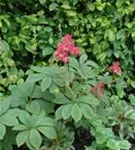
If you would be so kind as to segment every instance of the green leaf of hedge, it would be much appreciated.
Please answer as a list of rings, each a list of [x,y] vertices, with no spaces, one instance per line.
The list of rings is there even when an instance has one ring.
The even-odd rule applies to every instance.
[[[47,48],[43,49],[42,54],[43,56],[47,56],[53,53],[53,48],[51,47],[45,47]]]

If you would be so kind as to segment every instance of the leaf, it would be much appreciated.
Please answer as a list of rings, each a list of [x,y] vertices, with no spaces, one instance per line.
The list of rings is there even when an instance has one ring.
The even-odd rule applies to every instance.
[[[128,114],[127,118],[130,119],[135,120],[135,111],[132,111],[132,113]]]
[[[120,150],[120,147],[119,142],[113,139],[109,139],[107,143],[107,146],[108,148]]]
[[[51,3],[49,6],[49,10],[51,11],[56,9],[58,5],[57,3]]]
[[[38,98],[37,102],[38,100],[41,110],[39,111],[44,111],[46,114],[54,112],[54,104],[44,100],[39,100]]]
[[[5,101],[7,100],[3,101],[0,101],[0,115],[1,115],[6,112],[9,108],[10,103],[8,102],[10,101]]]
[[[28,123],[29,125],[30,120],[30,116],[28,112],[21,110],[19,113],[19,119],[22,123],[27,125]]]
[[[12,114],[11,114],[7,112],[7,113],[4,114],[1,118],[1,122],[6,125],[9,126],[14,126],[18,124],[19,123],[16,117],[17,116],[12,116]]]
[[[72,17],[78,16],[77,15],[77,13],[75,11],[71,10],[66,10],[67,16]]]
[[[46,3],[46,0],[39,0],[40,4],[42,4],[42,5]]]
[[[126,140],[122,140],[121,139],[120,144],[121,149],[126,150],[130,150],[131,148],[131,143],[130,143]]]
[[[56,137],[56,132],[53,127],[38,127],[38,129],[43,135],[47,137],[47,138],[53,140],[51,139],[56,139],[57,135]]]
[[[36,129],[32,129],[31,131],[30,129],[30,135],[29,136],[31,145],[37,149],[39,148],[42,142],[42,140],[41,136],[37,130]]]
[[[50,77],[46,76],[45,76],[41,83],[41,90],[44,91],[49,88],[52,82],[52,79]]]
[[[62,112],[64,107],[62,106],[61,106],[56,110],[55,114],[56,120],[58,120],[62,118]]]
[[[132,94],[130,94],[129,97],[129,99],[132,105],[135,106],[135,96]]]
[[[73,105],[72,104],[68,104],[68,105],[63,106],[62,115],[63,119],[65,119],[65,120],[69,118],[71,114],[71,110]]]
[[[65,94],[60,93],[56,93],[55,96],[55,100],[54,98],[53,103],[58,104],[66,104],[70,102],[64,95]]]
[[[42,73],[43,69],[42,67],[36,66],[31,66],[31,68],[30,66],[31,70],[36,71],[34,72]]]
[[[72,118],[77,122],[81,119],[82,115],[81,109],[80,108],[78,104],[74,104],[72,107],[71,114]]]
[[[135,81],[131,81],[131,85],[134,89],[135,87]]]
[[[95,115],[94,111],[92,109],[89,105],[85,104],[80,104],[81,110],[85,118],[90,119],[88,118],[93,118]]]
[[[31,98],[35,98],[33,99],[38,98],[43,98],[44,96],[42,90],[41,92],[41,87],[38,85],[36,85],[32,93]]]
[[[12,54],[10,50],[9,44],[4,40],[1,40],[2,47],[1,47],[4,55],[8,57],[9,56]]]
[[[98,100],[94,95],[90,94],[88,95],[79,97],[77,100],[80,102],[89,104],[90,105],[98,105],[99,104]]]
[[[42,54],[43,56],[47,56],[53,53],[53,48],[51,47],[47,47],[43,49]]]
[[[63,4],[61,7],[65,9],[71,9],[71,7],[67,4]]]
[[[59,93],[60,89],[57,85],[53,82],[50,87],[49,89],[50,93],[55,94],[55,93]]]
[[[76,96],[72,89],[68,86],[65,86],[65,94],[70,100],[74,100]]]
[[[69,62],[70,67],[75,68],[73,69],[78,69],[79,68],[79,64],[77,60],[75,58],[71,57],[70,60],[70,64]]]
[[[48,117],[42,117],[38,119],[35,123],[35,127],[40,126],[54,126],[55,125],[53,119],[52,119]]]
[[[6,132],[6,127],[2,124],[0,122],[0,140],[2,140],[3,139]]]
[[[12,130],[19,131],[27,130],[28,128],[25,126],[20,124],[15,126],[12,128]]]
[[[81,66],[82,65],[83,65],[87,59],[89,57],[85,54],[81,56],[79,60]]]
[[[43,77],[43,75],[41,74],[30,74],[27,79],[26,82],[35,82],[40,81]]]
[[[35,114],[39,114],[40,112],[40,107],[39,102],[35,100],[36,101],[33,101],[26,105],[26,108],[30,113]]]
[[[26,82],[20,85],[15,86],[11,91],[12,92],[11,99],[11,104],[14,108],[15,107],[26,104],[26,103],[28,100],[28,96],[31,96],[34,88],[34,83],[30,82]]]
[[[18,108],[12,108],[14,109],[9,109],[6,113],[6,114],[16,117],[18,116],[20,109]]]
[[[29,131],[21,131],[23,132],[19,132],[16,137],[16,142],[18,146],[19,147],[23,145],[27,140],[29,136]]]
[[[107,31],[107,35],[108,35],[110,41],[114,41],[115,37],[115,33],[112,29],[108,29]]]

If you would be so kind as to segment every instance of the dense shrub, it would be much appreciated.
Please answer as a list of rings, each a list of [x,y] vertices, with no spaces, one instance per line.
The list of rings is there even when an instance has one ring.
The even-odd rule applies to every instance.
[[[135,4],[134,0],[94,0],[49,0],[28,0],[19,1],[17,0],[2,0],[0,3],[1,10],[0,21],[0,31],[1,35],[0,40],[0,105],[0,150],[24,149],[37,150],[70,150],[74,149],[79,150],[134,150],[135,146],[134,142],[135,138],[135,97],[134,93],[135,89],[134,64],[135,50],[134,41],[135,35],[134,26]]]

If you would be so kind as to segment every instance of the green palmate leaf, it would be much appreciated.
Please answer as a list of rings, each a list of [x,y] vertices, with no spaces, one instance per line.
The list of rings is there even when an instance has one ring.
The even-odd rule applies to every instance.
[[[9,101],[0,101],[0,115],[1,115],[7,111],[9,109],[10,103]]]
[[[44,113],[47,114],[53,112],[54,112],[54,107],[53,103],[48,102],[43,100],[38,100],[40,99],[37,100],[39,104],[41,109],[40,108],[40,112],[42,111],[46,112]],[[40,113],[39,114],[40,116]]]
[[[33,90],[31,97],[34,98],[43,98],[44,97],[43,93],[44,94],[42,91],[40,86],[38,85],[37,84]]]
[[[57,77],[52,80],[56,83],[55,84],[61,87],[64,86],[64,80],[62,78],[58,77]]]
[[[62,112],[64,107],[62,106],[61,106],[56,110],[55,114],[56,120],[58,120],[62,118]]]
[[[43,72],[43,68],[38,66],[31,66],[31,69],[36,72],[41,73]]]
[[[87,59],[89,57],[85,54],[81,56],[79,60],[81,66],[82,65],[83,65]]]
[[[27,130],[28,128],[24,125],[19,124],[19,125],[14,126],[12,129],[12,130],[19,131]]]
[[[34,88],[34,83],[30,82],[26,82],[26,83],[19,85],[15,86],[12,90],[11,101],[11,105],[15,107],[19,106],[20,105],[24,105],[28,100],[28,96],[31,96]]]
[[[34,126],[36,127],[39,126],[54,126],[55,124],[54,125],[54,120],[48,117],[42,117],[40,118],[36,121]]]
[[[55,96],[55,100],[54,98],[53,103],[60,104],[66,104],[70,102],[64,95],[65,94],[60,93],[56,93]]]
[[[62,115],[63,119],[65,119],[65,120],[69,118],[71,114],[72,106],[74,105],[70,104],[66,104],[68,105],[63,106]]]
[[[35,149],[35,146],[34,148],[30,141],[30,138],[28,138],[28,140],[26,142],[27,147],[31,150]]]
[[[7,113],[4,114],[1,118],[0,122],[1,122],[6,125],[9,126],[13,126],[18,124],[18,121],[15,114],[15,116],[12,115],[12,112],[11,114],[7,112]],[[10,111],[9,110],[9,112],[10,112]]]
[[[59,93],[60,92],[60,88],[54,83],[52,83],[49,89],[50,93],[54,93],[52,94]]]
[[[95,114],[93,110],[89,105],[85,104],[80,104],[81,110],[85,118],[90,119],[88,118],[92,118],[96,115]]]
[[[77,69],[79,68],[79,64],[77,60],[76,59],[72,57],[71,59],[70,57],[70,63],[69,64],[72,68]]]
[[[30,113],[35,114],[39,114],[40,112],[40,107],[39,102],[35,100],[36,101],[33,101],[26,105],[26,108]]]
[[[6,113],[6,115],[10,115],[16,117],[18,116],[20,109],[16,108],[12,109],[9,109]]]
[[[71,114],[72,118],[77,122],[82,118],[82,112],[78,104],[74,104],[72,107]]]
[[[22,146],[27,140],[29,136],[30,131],[22,131],[21,133],[20,131],[16,137],[16,140],[18,147]]]
[[[72,89],[68,86],[65,86],[65,91],[64,91],[66,96],[71,100],[73,101],[73,99],[74,101],[76,96]]]
[[[38,130],[45,136],[50,139],[56,139],[56,132],[54,128],[52,127],[38,127]]]
[[[43,77],[43,75],[41,74],[33,74],[29,75],[26,82],[35,82],[40,81]]]
[[[6,127],[2,124],[0,122],[0,140],[2,140],[3,139],[6,132]]]
[[[93,95],[91,94],[89,94],[85,96],[82,96],[76,100],[80,101],[78,102],[86,103],[90,105],[98,105],[99,103],[98,99]]]
[[[49,88],[52,82],[52,79],[50,77],[46,76],[45,76],[41,83],[41,87],[42,91],[44,91]]]
[[[38,149],[40,146],[42,142],[42,140],[41,136],[37,130],[36,129],[32,129],[31,131],[30,129],[30,135],[29,136],[31,145],[35,148]]]
[[[20,121],[24,124],[27,124],[25,125],[29,124],[30,120],[30,116],[28,112],[22,110],[19,112],[19,116],[18,116]]]

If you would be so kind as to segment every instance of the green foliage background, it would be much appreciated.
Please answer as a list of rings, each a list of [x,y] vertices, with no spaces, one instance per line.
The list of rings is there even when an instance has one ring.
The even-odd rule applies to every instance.
[[[65,33],[71,33],[76,40],[76,43],[80,46],[83,52],[87,52],[90,58],[91,58],[102,64],[111,63],[113,59],[118,59],[122,62],[122,66],[124,70],[132,71],[134,62],[135,52],[134,40],[135,36],[135,17],[134,19],[135,11],[135,0],[98,0],[94,1],[90,0],[48,0],[33,0],[35,1],[27,0],[20,1],[16,0],[15,1],[9,0],[2,0],[0,4],[1,6],[0,24],[0,28],[2,43],[1,41],[2,46],[0,58],[1,63],[0,67],[1,69],[1,73],[5,72],[6,75],[1,77],[0,81],[1,87],[1,91],[3,86],[7,87],[10,84],[17,82],[22,82],[21,78],[23,76],[22,68],[24,68],[23,70],[27,70],[29,64],[33,63],[37,63],[46,62],[48,54],[49,55],[54,51],[59,40]]]

